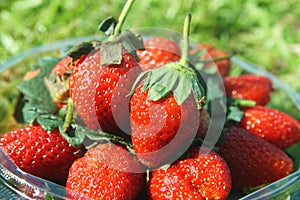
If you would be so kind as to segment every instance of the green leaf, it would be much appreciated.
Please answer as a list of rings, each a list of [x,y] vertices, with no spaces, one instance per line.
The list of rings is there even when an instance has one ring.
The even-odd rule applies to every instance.
[[[98,27],[98,31],[99,30],[103,32],[107,35],[112,35],[114,32],[115,27],[117,23],[114,17],[113,16],[109,16],[111,17],[108,17],[101,22]]]
[[[48,132],[50,132],[61,125],[62,123],[63,125],[63,119],[58,117],[58,116],[47,113],[44,114],[40,113],[39,112],[39,116],[36,117],[36,120],[43,128],[45,130]]]
[[[117,136],[113,134],[104,132],[100,130],[92,130],[86,127],[82,126],[78,124],[72,124],[72,129],[70,129],[67,133],[63,133],[63,127],[61,126],[59,127],[62,135],[69,143],[75,146],[81,145],[84,141],[87,138],[93,141],[107,141],[120,144],[121,145],[128,149],[130,152],[134,152],[133,148],[131,143],[126,141],[121,137]]]
[[[153,77],[150,81],[150,83],[148,95],[148,99],[151,100],[156,101],[165,97],[166,96],[177,87],[177,83],[179,78],[180,78],[180,73],[177,71],[173,69],[165,67],[162,71],[164,73],[158,72],[162,75]]]
[[[196,74],[195,75],[193,70],[188,70],[187,74],[186,72],[179,67],[178,68],[179,63],[169,63],[159,68],[156,68],[148,70],[140,74],[136,80],[130,94],[132,94],[138,83],[144,78],[142,89],[142,93],[149,89],[148,94],[148,99],[150,100],[157,101],[165,97],[171,92],[173,92],[174,97],[178,105],[182,104],[193,91],[195,96],[199,98],[196,103],[198,103],[198,100],[205,95],[204,89],[201,85],[196,79],[198,78]]]
[[[296,143],[295,143],[288,147],[283,150],[292,158],[294,165],[293,171],[299,170],[300,168],[300,141]]]
[[[121,33],[121,38],[123,46],[129,53],[133,55],[137,62],[140,60],[137,55],[136,52],[137,49],[141,50],[145,50],[144,45],[142,37],[139,35],[134,35],[131,31],[127,30],[126,30]]]
[[[148,71],[149,73],[147,77],[144,81],[143,87],[142,88],[142,92],[145,92],[147,88],[149,88],[151,77],[152,74],[151,71]]]
[[[136,88],[137,88],[139,83],[141,82],[145,75],[146,76],[149,72],[149,74],[147,78],[146,78],[144,82],[144,86],[149,84],[149,80],[150,81],[148,77],[149,77],[150,75],[151,77],[151,72],[152,71],[149,70],[145,71],[139,74],[134,83],[133,84],[133,85],[130,92],[127,95],[127,97],[131,96],[134,92]],[[143,92],[147,89],[143,90],[143,87],[142,90]]]
[[[51,131],[62,123],[62,118],[56,115],[58,111],[58,108],[53,101],[47,88],[44,83],[44,78],[48,76],[53,68],[60,59],[55,57],[43,57],[38,60],[38,64],[37,68],[40,68],[40,73],[35,77],[31,79],[21,82],[17,87],[21,93],[21,99],[19,100],[20,104],[16,109],[22,109],[22,115],[17,118],[23,123],[27,123],[31,124],[36,121],[47,131]],[[15,113],[21,114],[19,111]]]
[[[240,107],[247,106],[254,106],[255,104],[255,102],[250,100],[242,99],[238,99],[230,97],[227,97],[226,113],[226,117],[225,126],[231,126],[239,122],[240,122],[243,117],[244,113],[240,108]]]
[[[108,42],[103,42],[100,48],[100,50],[101,60],[100,58],[101,65],[105,65],[106,66],[113,64],[120,64],[122,60],[122,44],[119,42],[114,42],[110,41]]]
[[[138,35],[134,35],[131,31],[127,30],[126,30],[113,39],[102,42],[101,47],[100,45],[101,65],[105,65],[107,66],[113,64],[120,64],[122,60],[122,53],[124,47],[128,52],[134,56],[136,60],[139,60],[136,54],[136,49],[144,49],[142,37]]]
[[[39,74],[35,77],[29,80],[21,82],[17,87],[20,91],[26,98],[39,100],[41,101],[47,99],[50,97],[49,92],[47,92],[47,89],[43,83],[43,81],[44,77],[49,75],[52,69],[56,63],[60,61],[61,60],[55,57],[44,57],[39,59],[38,60],[38,66],[41,70]]]
[[[91,51],[95,49],[95,46],[99,45],[100,41],[96,41],[98,42],[83,42],[76,45],[69,49],[69,50],[65,53],[69,56],[75,59],[77,59],[81,57],[83,55],[89,54]],[[94,44],[95,43],[97,44]]]
[[[228,112],[227,119],[225,120],[230,121],[239,122],[242,118],[243,117],[243,113],[238,107],[234,106],[229,106],[228,108]]]
[[[62,130],[64,129],[63,125],[60,125],[59,128],[61,134],[68,142],[69,143],[74,146],[80,146],[83,142],[85,138],[85,133],[81,131],[74,125],[72,125],[72,127],[73,129],[68,130],[66,133]]]
[[[192,90],[191,84],[188,82],[190,81],[185,78],[178,78],[177,87],[173,90],[173,94],[176,101],[178,105],[181,105],[187,97],[191,94]]]
[[[151,87],[150,88],[148,92],[148,99],[154,101],[160,100],[161,99],[168,95],[171,91],[165,86],[164,85],[156,84]]]
[[[47,56],[45,57],[41,57],[37,59],[39,60],[37,60],[39,68],[41,68],[41,72],[40,72],[39,76],[45,76],[49,75],[52,69],[60,60],[60,58],[55,57],[51,57]]]

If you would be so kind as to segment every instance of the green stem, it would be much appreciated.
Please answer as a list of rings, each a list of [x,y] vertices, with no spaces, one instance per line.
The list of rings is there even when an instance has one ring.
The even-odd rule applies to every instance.
[[[63,133],[66,133],[69,128],[71,125],[73,118],[73,103],[71,98],[68,98],[67,106],[66,110],[66,114],[65,119],[63,126]]]
[[[191,15],[192,14],[188,13],[185,18],[185,20],[183,30],[183,38],[184,36],[183,42],[182,55],[180,60],[179,63],[182,66],[187,66],[188,64],[189,47],[189,37],[190,29]]]
[[[111,40],[115,38],[119,33],[124,22],[127,15],[127,14],[132,6],[134,2],[134,0],[127,0],[127,1],[121,12],[120,16],[119,16],[117,24],[114,30],[114,33],[110,36],[108,40]]]

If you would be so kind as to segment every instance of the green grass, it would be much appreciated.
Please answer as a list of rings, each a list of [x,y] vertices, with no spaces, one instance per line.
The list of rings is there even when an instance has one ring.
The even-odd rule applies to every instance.
[[[181,31],[184,17],[187,12],[192,13],[191,38],[200,43],[211,43],[217,47],[236,54],[264,68],[278,76],[300,93],[300,67],[300,5],[297,0],[274,1],[270,0],[237,1],[227,0],[213,0],[209,1],[191,0],[180,0],[176,1],[170,0],[163,1],[159,0],[136,0],[123,28],[162,27]],[[116,0],[88,1],[60,0],[24,0],[14,1],[0,0],[0,63],[29,48],[67,38],[81,36],[86,36],[99,33],[96,29],[100,21],[110,15],[117,17],[125,1]],[[21,67],[11,72],[3,73],[0,80],[0,107],[1,111],[0,118],[2,122],[11,112],[12,99],[16,95],[9,92],[15,81],[25,69]]]

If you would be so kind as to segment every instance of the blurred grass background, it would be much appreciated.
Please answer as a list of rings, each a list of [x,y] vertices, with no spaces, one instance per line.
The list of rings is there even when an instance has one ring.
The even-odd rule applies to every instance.
[[[142,0],[136,0],[123,28],[163,27],[181,31],[184,17],[187,11],[192,14],[191,37],[199,43],[210,43],[217,47],[236,54],[266,69],[279,77],[300,93],[300,5],[298,0],[273,1],[269,0],[236,1],[228,0],[212,0],[208,1],[192,0]],[[83,1],[65,0],[0,0],[0,63],[17,54],[29,48],[66,38],[90,35],[100,33],[96,30],[100,21],[110,15],[117,17],[126,1],[114,0],[105,0],[97,1],[87,0]],[[16,95],[12,89],[23,69],[18,69],[11,73],[3,73],[0,78],[0,128],[10,112]]]

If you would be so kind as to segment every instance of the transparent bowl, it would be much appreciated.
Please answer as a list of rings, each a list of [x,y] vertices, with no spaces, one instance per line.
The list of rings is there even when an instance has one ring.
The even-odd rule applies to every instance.
[[[24,172],[17,167],[0,147],[0,199],[66,199],[66,188],[62,186],[37,177]],[[299,161],[300,153],[298,153],[298,148],[300,152],[300,144],[298,144],[285,150],[292,156],[295,161],[295,168],[292,174],[282,179],[268,185],[245,196],[243,196],[238,192],[231,194],[228,199],[280,199],[300,199],[300,178]],[[233,73],[250,73],[263,75],[271,79],[275,87],[276,91],[274,95],[278,95],[285,100],[282,100],[287,103],[283,105],[275,99],[270,102],[269,106],[274,107],[280,110],[286,110],[285,105],[288,105],[293,107],[291,115],[299,117],[300,103],[300,96],[288,85],[284,83],[274,75],[253,64],[246,61],[238,57],[235,56],[231,58],[233,69]],[[4,73],[8,70],[15,68],[21,69],[24,63],[28,63],[27,66],[29,66],[33,60],[42,55],[57,55],[60,50],[67,47],[84,41],[96,39],[101,39],[102,36],[96,35],[86,37],[82,37],[63,40],[33,48],[13,57],[0,65],[0,73]]]

